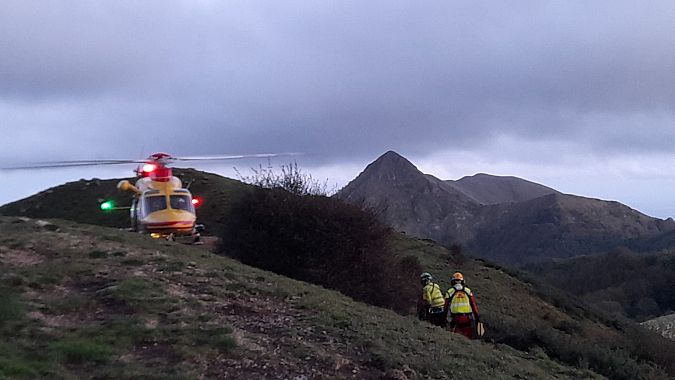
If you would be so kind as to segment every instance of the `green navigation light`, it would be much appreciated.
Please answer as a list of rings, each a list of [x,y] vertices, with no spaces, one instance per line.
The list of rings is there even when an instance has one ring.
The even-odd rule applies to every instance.
[[[109,211],[113,209],[114,208],[114,204],[113,201],[107,201],[105,202],[100,204],[100,209],[104,211]]]

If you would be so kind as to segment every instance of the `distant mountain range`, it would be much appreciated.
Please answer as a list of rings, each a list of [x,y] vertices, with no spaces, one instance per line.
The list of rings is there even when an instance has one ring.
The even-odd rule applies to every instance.
[[[467,176],[455,181],[446,179],[445,183],[468,196],[478,203],[485,205],[491,205],[503,203],[508,203],[523,202],[546,195],[555,194],[560,194],[559,192],[546,186],[515,177],[509,176],[496,176],[480,173],[473,176]]]
[[[369,207],[376,211],[384,221],[396,229],[417,237],[430,238],[446,245],[459,244],[466,248],[470,253],[505,263],[522,264],[540,261],[550,258],[563,258],[602,252],[634,240],[644,243],[658,238],[675,229],[675,223],[672,219],[662,220],[650,217],[618,202],[594,199],[560,193],[554,189],[516,177],[504,177],[480,174],[453,181],[442,180],[421,172],[409,161],[395,152],[389,151],[367,166],[359,176],[335,195],[348,202]]]

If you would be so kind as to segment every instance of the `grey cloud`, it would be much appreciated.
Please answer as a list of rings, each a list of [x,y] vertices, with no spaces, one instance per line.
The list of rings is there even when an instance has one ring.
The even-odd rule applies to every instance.
[[[63,3],[5,2],[0,17],[0,101],[5,120],[0,129],[16,141],[0,143],[0,159],[24,160],[33,144],[26,136],[30,130],[43,136],[45,149],[57,142],[62,153],[85,157],[136,154],[144,146],[184,154],[240,153],[263,151],[301,151],[320,154],[319,162],[368,156],[391,148],[419,152],[457,147],[480,149],[498,133],[542,141],[580,139],[597,151],[616,152],[618,147],[628,145],[633,149],[665,150],[675,112],[675,27],[672,21],[675,8],[671,2],[542,2],[502,3],[349,1],[319,2],[73,2]],[[633,127],[636,115],[647,115],[642,123],[650,128],[649,136]],[[49,113],[56,106],[62,113]]]

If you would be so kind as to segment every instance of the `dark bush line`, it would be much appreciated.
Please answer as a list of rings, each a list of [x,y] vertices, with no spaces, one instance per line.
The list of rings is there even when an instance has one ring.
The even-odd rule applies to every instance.
[[[556,262],[542,263],[525,268],[537,273],[550,283],[577,294],[593,293],[597,300],[613,306],[613,310],[638,321],[649,319],[670,313],[675,307],[675,274],[671,269],[675,264],[675,254],[669,253],[637,254],[624,247],[619,247],[607,253]],[[596,270],[603,267],[602,271]]]
[[[501,333],[495,334],[495,341],[510,345],[517,349],[528,350],[535,346],[543,347],[549,356],[572,365],[582,363],[597,372],[614,379],[648,379],[653,377],[653,366],[659,366],[671,375],[675,375],[675,343],[646,330],[627,319],[618,315],[610,314],[561,289],[544,283],[529,272],[502,267],[504,272],[524,282],[533,284],[532,289],[540,298],[564,311],[575,320],[587,319],[620,331],[625,338],[617,341],[613,348],[595,344],[591,341],[570,340],[568,337],[578,326],[556,325],[554,329],[545,329],[522,326],[494,326],[496,330],[503,332],[514,331],[523,331],[517,338],[513,334]]]
[[[393,231],[380,223],[374,214],[336,199],[318,195],[296,195],[280,188],[267,189],[256,188],[249,191],[232,207],[232,211],[222,221],[220,252],[250,265],[336,290],[357,300],[378,306],[390,308],[400,313],[407,313],[417,295],[417,284],[414,280],[421,270],[416,258],[410,257],[399,259],[390,253],[388,246]]]

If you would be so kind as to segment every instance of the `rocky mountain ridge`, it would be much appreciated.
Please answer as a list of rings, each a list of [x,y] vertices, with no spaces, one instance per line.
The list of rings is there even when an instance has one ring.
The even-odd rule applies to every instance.
[[[370,164],[359,176],[338,192],[336,196],[348,202],[365,205],[377,211],[384,221],[396,229],[418,237],[430,238],[446,245],[459,244],[470,249],[473,254],[510,264],[521,264],[555,257],[560,258],[605,251],[632,239],[651,239],[675,229],[675,221],[652,218],[618,202],[606,201],[561,193],[545,186],[514,177],[500,177],[480,174],[455,181],[444,181],[420,171],[406,159],[394,152],[389,151]]]
[[[483,173],[479,173],[472,176],[466,176],[456,181],[450,180],[444,181],[481,204],[488,205],[522,202],[550,194],[560,194],[559,192],[549,187],[516,177],[510,176],[496,176]]]

